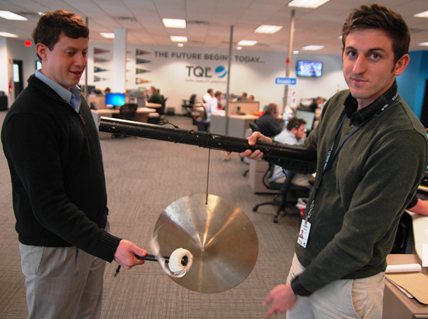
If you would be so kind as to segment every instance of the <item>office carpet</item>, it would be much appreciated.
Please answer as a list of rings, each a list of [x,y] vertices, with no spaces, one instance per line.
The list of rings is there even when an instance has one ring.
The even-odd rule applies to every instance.
[[[284,281],[290,264],[299,221],[295,216],[282,217],[279,224],[273,224],[272,219],[275,208],[267,206],[261,208],[259,213],[252,212],[252,207],[257,203],[270,199],[272,195],[254,195],[242,173],[249,167],[234,153],[231,161],[224,161],[221,151],[211,151],[211,159],[209,183],[209,193],[217,195],[238,205],[249,217],[255,226],[259,241],[259,255],[254,269],[247,279],[235,288],[221,293],[209,294],[190,291],[178,285],[162,272],[158,264],[150,262],[130,270],[122,270],[117,277],[112,277],[117,263],[108,264],[106,268],[102,318],[130,319],[135,318],[263,318],[265,310],[262,301],[272,287]],[[207,180],[207,168],[208,150],[199,147],[133,137],[114,139],[104,135],[101,139],[107,183],[111,230],[114,234],[133,241],[146,248],[151,237],[155,223],[165,207],[179,198],[196,193],[205,193]],[[10,181],[6,160],[0,152],[0,180],[1,184],[0,201],[0,319],[26,318],[25,291],[20,265],[17,236],[15,232]],[[189,118],[177,116],[167,118],[184,129],[195,129]],[[6,113],[0,111],[0,126]],[[282,315],[275,318],[286,318]]]

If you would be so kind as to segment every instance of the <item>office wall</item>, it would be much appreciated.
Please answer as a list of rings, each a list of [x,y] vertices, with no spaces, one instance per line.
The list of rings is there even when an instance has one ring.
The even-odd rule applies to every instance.
[[[410,53],[410,64],[400,77],[396,78],[398,83],[400,95],[403,97],[413,110],[418,117],[420,117],[422,113],[423,102],[425,90],[426,81],[428,78],[428,51],[415,51]]]
[[[126,77],[126,89],[148,88],[152,85],[161,88],[161,93],[168,97],[167,105],[176,107],[176,111],[181,112],[182,99],[188,99],[192,93],[201,97],[209,87],[226,93],[227,75],[227,50],[198,48],[150,46],[128,46],[127,50]],[[232,54],[230,93],[239,95],[244,91],[254,95],[260,101],[262,106],[270,102],[275,102],[282,106],[284,86],[275,84],[275,78],[285,76],[285,63],[286,53],[270,52],[250,52],[245,50],[238,51],[234,50]],[[322,55],[301,55],[293,57],[291,64],[291,76],[295,75],[295,59],[314,59],[322,61],[324,66],[324,73],[322,78],[297,78],[297,85],[289,87],[289,103],[298,103],[301,98],[308,98],[318,96],[329,97],[339,90],[346,88],[341,71],[341,57]],[[112,86],[112,65],[114,61],[112,44],[90,42],[88,57],[88,85],[95,85],[101,89]],[[24,78],[27,79],[34,71],[36,56],[34,52],[34,47],[27,48],[23,46],[22,41],[11,39],[7,42],[13,59],[22,59],[24,63]],[[81,84],[85,83],[83,76]]]

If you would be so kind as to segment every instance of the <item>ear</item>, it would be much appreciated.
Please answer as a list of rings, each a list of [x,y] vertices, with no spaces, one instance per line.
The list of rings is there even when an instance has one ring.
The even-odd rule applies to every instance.
[[[394,67],[394,75],[397,76],[401,74],[406,68],[410,62],[410,57],[408,54],[404,54],[396,63]]]
[[[41,43],[37,43],[36,46],[36,52],[39,57],[40,57],[41,61],[45,61],[47,58],[47,51],[50,49],[47,46]]]

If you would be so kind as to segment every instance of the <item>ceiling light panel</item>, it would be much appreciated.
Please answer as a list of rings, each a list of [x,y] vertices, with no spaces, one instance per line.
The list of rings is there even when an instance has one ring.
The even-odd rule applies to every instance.
[[[18,35],[6,32],[0,32],[0,37],[5,37],[14,38],[18,38]]]
[[[26,21],[28,20],[27,18],[14,13],[9,11],[0,10],[0,17],[5,19],[10,20]]]
[[[171,41],[174,42],[187,42],[188,40],[186,36],[170,36]]]
[[[241,46],[254,46],[257,42],[258,41],[248,40],[242,40],[238,42],[238,45]]]
[[[287,6],[292,7],[311,8],[316,8],[331,0],[293,0],[287,4],[289,5]]]
[[[166,18],[162,19],[164,26],[168,28],[186,28],[186,21],[183,19],[173,19]]]
[[[320,50],[324,48],[324,46],[320,45],[309,45],[302,48],[302,49],[306,51],[315,51]]]
[[[100,35],[105,38],[109,39],[113,39],[115,38],[115,34],[114,33],[100,32]]]
[[[257,33],[272,34],[277,32],[282,29],[282,26],[270,25],[261,25],[254,31]]]
[[[414,17],[423,18],[428,18],[428,11],[423,11],[425,12],[421,12],[414,15]]]

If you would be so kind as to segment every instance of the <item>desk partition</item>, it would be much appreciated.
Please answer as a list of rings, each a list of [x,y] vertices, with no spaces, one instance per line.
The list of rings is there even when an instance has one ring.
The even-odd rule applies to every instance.
[[[260,107],[260,103],[255,101],[256,102],[231,102],[230,100],[228,107],[228,115],[245,115],[253,115],[257,112],[258,112]]]

